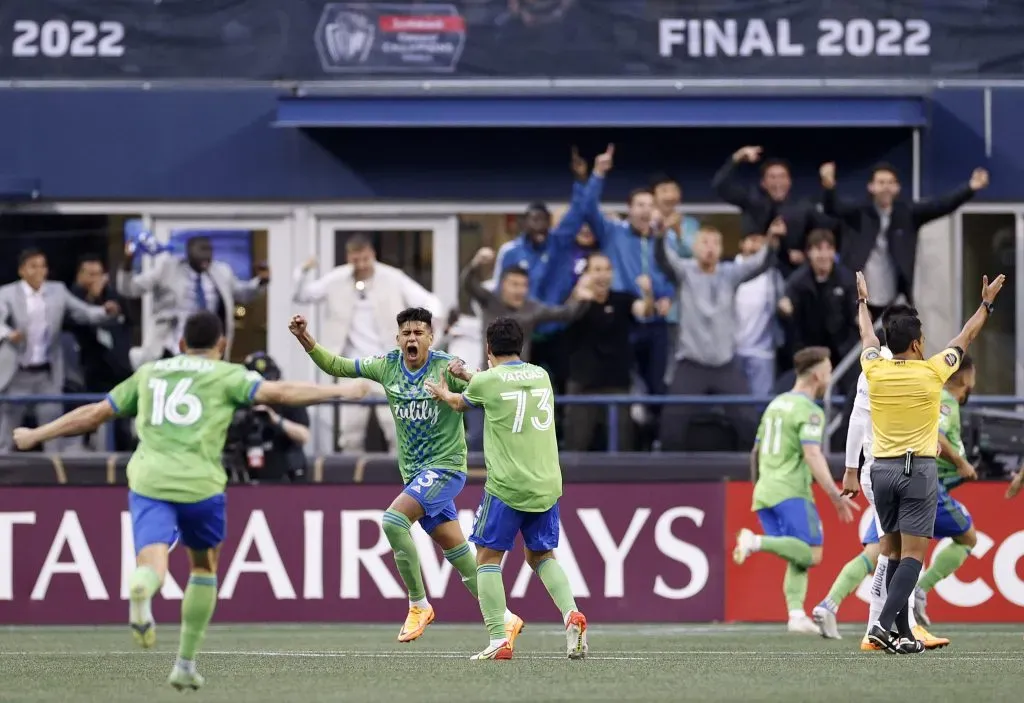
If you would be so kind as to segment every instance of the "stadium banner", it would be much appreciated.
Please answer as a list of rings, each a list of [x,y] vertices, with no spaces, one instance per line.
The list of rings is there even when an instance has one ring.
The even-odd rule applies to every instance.
[[[7,0],[0,8],[0,79],[172,79],[315,80],[365,77],[426,77],[505,78],[548,76],[573,77],[767,78],[796,77],[933,77],[1014,76],[1024,75],[1024,54],[1019,49],[1024,20],[1024,3],[970,1],[925,3],[907,0],[867,0],[845,3],[816,0],[725,0],[697,3],[687,0],[461,0],[449,2],[326,2],[319,0],[164,0],[160,2],[127,2],[123,0]]]
[[[218,622],[378,622],[399,624],[406,611],[407,599],[379,524],[382,512],[399,492],[396,486],[250,486],[232,487],[228,494],[228,536],[219,567]],[[557,554],[573,586],[579,605],[595,622],[721,621],[724,613],[725,483],[676,483],[656,488],[650,484],[570,484],[561,505],[562,539]],[[126,612],[127,582],[135,561],[125,488],[45,488],[6,488],[0,492],[0,624],[94,624],[123,622]],[[415,528],[427,593],[437,609],[439,622],[480,622],[479,608],[426,534]],[[510,607],[527,620],[558,622],[549,596],[517,550],[507,557],[504,572]],[[153,608],[158,621],[177,622],[187,571],[186,556],[180,548],[171,554],[172,572]],[[470,485],[459,498],[461,527],[469,534],[482,487]]]
[[[928,613],[934,622],[1024,622],[1024,514],[1004,498],[1006,483],[984,482],[964,485],[955,490],[955,497],[971,512],[978,535],[977,544],[967,562],[951,576],[939,583],[928,596]],[[729,561],[726,572],[726,621],[785,622],[788,615],[782,590],[785,562],[770,554],[755,554],[740,567]],[[812,569],[806,606],[808,611],[827,595],[833,581],[845,564],[861,552],[860,537],[868,528],[874,515],[861,496],[856,500],[863,509],[852,524],[842,524],[827,497],[815,485],[816,501],[822,521],[825,540],[822,564]],[[756,515],[751,511],[752,489],[751,483],[729,483],[727,490],[727,528],[730,551],[733,537],[743,526],[761,532]],[[839,612],[839,620],[845,622],[865,622],[868,616],[869,578],[843,602]],[[949,543],[947,539],[933,544],[929,551],[926,566],[931,564],[937,552]]]

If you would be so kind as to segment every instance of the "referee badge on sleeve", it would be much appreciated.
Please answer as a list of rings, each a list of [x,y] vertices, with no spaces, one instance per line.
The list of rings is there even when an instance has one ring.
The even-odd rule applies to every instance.
[[[957,354],[951,352],[944,355],[944,360],[947,365],[951,367],[955,367],[958,362],[958,358]]]
[[[865,353],[864,358],[867,361],[872,361],[880,358],[880,354],[877,349],[871,348]]]

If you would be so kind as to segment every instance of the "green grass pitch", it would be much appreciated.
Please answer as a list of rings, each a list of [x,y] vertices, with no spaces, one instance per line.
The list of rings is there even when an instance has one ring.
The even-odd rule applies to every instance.
[[[470,662],[467,657],[487,645],[483,626],[432,625],[421,640],[404,646],[395,641],[399,623],[392,626],[315,625],[265,626],[213,626],[198,664],[208,683],[199,693],[178,693],[164,684],[175,655],[177,628],[162,626],[155,651],[135,651],[127,628],[0,628],[0,701],[16,703],[67,702],[125,703],[194,700],[206,703],[312,703],[346,701],[398,703],[461,703],[475,701],[770,701],[830,703],[872,700],[968,700],[978,702],[1024,700],[1024,643],[1021,627],[969,625],[936,627],[935,631],[953,639],[950,648],[910,657],[858,651],[861,629],[844,628],[842,642],[785,633],[784,626],[724,625],[592,625],[589,658],[578,663],[564,659],[564,637],[557,625],[528,624],[517,643],[516,658],[509,662]]]

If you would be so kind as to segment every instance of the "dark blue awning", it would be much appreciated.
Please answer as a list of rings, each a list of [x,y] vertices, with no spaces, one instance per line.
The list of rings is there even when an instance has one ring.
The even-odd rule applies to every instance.
[[[421,98],[380,97],[282,97],[278,102],[276,127],[316,128],[515,127],[551,128],[568,127],[818,127],[910,128],[926,126],[926,98],[889,96],[867,97],[585,97],[509,97],[505,98],[455,97]]]
[[[41,194],[41,186],[40,179],[36,178],[0,175],[0,201],[14,202],[23,201],[34,200],[39,198]]]

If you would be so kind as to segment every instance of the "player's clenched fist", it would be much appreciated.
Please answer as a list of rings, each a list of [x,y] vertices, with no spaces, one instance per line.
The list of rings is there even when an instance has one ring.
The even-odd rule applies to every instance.
[[[307,322],[303,315],[293,315],[289,322],[289,331],[297,337],[306,332],[307,326]]]
[[[472,378],[472,374],[465,368],[465,364],[463,360],[455,357],[449,364],[447,368],[448,372],[454,377],[467,382]]]
[[[13,430],[13,436],[15,444],[18,449],[23,451],[31,449],[38,444],[34,436],[34,430],[29,428],[20,427]]]

